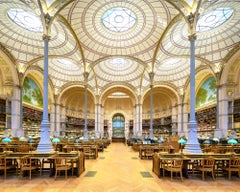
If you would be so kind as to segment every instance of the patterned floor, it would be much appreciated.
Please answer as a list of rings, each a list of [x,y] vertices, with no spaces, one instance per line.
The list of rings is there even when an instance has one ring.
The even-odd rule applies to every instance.
[[[1,173],[0,178],[0,192],[73,192],[149,192],[203,192],[207,191],[214,192],[240,192],[240,178],[233,176],[232,181],[228,181],[225,177],[217,177],[216,181],[212,181],[211,177],[207,177],[206,181],[202,181],[200,176],[197,175],[193,177],[185,178],[183,182],[178,177],[174,177],[172,182],[169,176],[158,178],[152,171],[152,160],[142,160],[138,158],[138,153],[131,150],[131,148],[121,143],[113,143],[107,148],[107,152],[99,152],[99,159],[86,159],[86,171],[79,177],[69,175],[67,179],[63,177],[58,177],[56,181],[46,173],[41,176],[34,174],[31,181],[26,178],[20,179],[15,174],[8,176],[5,182]]]

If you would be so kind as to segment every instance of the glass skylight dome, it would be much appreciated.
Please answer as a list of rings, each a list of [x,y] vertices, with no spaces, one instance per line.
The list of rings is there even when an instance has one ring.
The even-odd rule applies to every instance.
[[[26,11],[22,9],[11,9],[7,11],[7,13],[8,17],[15,23],[21,27],[30,31],[37,32],[43,32],[43,29],[42,24],[40,18],[41,17],[36,16],[34,13]]]
[[[211,30],[223,24],[231,17],[233,13],[233,9],[231,8],[218,8],[214,10],[201,16],[200,17],[197,24],[197,31],[201,32],[202,31],[206,31]]]
[[[110,9],[104,13],[102,17],[102,21],[105,27],[110,30],[116,32],[123,32],[128,30],[133,27],[136,22],[136,16],[133,12],[126,8],[117,7],[119,8],[114,8]]]

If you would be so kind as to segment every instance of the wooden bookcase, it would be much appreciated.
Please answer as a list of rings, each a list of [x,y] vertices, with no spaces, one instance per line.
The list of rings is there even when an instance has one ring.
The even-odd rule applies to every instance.
[[[68,116],[66,118],[66,125],[65,134],[68,136],[83,136],[84,134],[85,119],[84,118],[80,118]],[[93,119],[89,119],[87,120],[88,136],[93,135],[94,131],[95,124],[95,120]]]
[[[152,123],[153,128],[153,132],[155,137],[165,137],[169,138],[170,135],[172,135],[172,129],[171,124],[172,126],[172,120],[171,116],[166,116],[168,117],[165,117],[153,119],[153,125]],[[150,126],[150,119],[143,119],[142,122],[142,131],[143,135],[146,134],[150,135],[149,134]]]
[[[200,110],[196,112],[196,118],[198,126],[198,135],[202,135],[212,137],[214,136],[214,130],[216,127],[216,106],[208,108],[207,108]]]
[[[233,108],[232,112],[233,110],[233,125],[234,125],[232,130],[236,132],[237,136],[240,137],[240,99],[235,99],[237,100],[234,100]]]
[[[3,135],[4,130],[6,130],[6,100],[0,99],[0,135]]]
[[[25,136],[40,136],[40,127],[42,119],[42,116],[43,112],[34,108],[29,107],[25,106],[24,105],[22,111],[23,113],[22,126],[24,133]]]

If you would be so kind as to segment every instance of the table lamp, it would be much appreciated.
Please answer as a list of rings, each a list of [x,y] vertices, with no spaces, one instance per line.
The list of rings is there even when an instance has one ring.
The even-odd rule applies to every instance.
[[[236,139],[230,138],[232,139],[230,139],[226,142],[231,145],[232,145],[232,153],[234,153],[234,151],[233,146],[239,143],[238,142]]]
[[[3,141],[1,142],[6,143],[10,143],[11,141],[12,140],[8,137],[5,138],[1,140]]]
[[[58,138],[53,138],[52,141],[52,143],[60,143],[60,139]]]
[[[186,140],[184,138],[180,138],[178,141],[178,143],[180,144],[181,154],[183,149],[182,145],[186,144]]]

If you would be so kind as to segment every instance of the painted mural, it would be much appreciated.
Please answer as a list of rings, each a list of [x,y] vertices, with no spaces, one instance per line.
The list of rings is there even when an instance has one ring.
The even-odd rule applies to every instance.
[[[32,105],[43,108],[42,107],[43,105],[43,99],[42,94],[37,84],[31,78],[27,77],[26,77],[24,81],[23,88],[23,102],[25,102]]]
[[[207,105],[211,103],[216,101],[216,82],[214,78],[215,77],[210,77],[204,82],[199,90],[198,90],[196,98],[196,108],[202,107]]]

